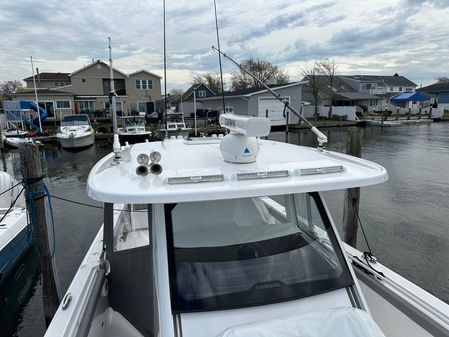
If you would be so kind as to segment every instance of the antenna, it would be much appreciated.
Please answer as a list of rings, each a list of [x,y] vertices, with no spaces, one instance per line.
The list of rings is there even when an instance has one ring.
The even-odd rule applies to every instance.
[[[318,144],[319,148],[323,148],[328,141],[327,136],[320,131],[302,115],[295,109],[291,107],[288,101],[281,98],[281,96],[274,91],[265,83],[247,69],[238,63],[221,51],[213,46],[212,47],[213,50],[221,54],[232,63],[238,67],[238,68],[246,73],[263,86],[267,90],[276,98],[283,103],[285,108],[289,109],[291,111],[302,121],[306,124],[317,137]]]
[[[225,106],[224,89],[223,74],[222,70],[221,53],[218,54],[219,58],[220,77],[221,81],[221,89],[223,108],[223,112],[225,113],[226,111]],[[214,10],[215,16],[216,32],[217,40],[218,50],[220,50],[220,42],[219,35],[218,22],[217,15],[216,0],[214,0]]]
[[[113,65],[112,56],[111,39],[112,38],[108,37],[109,44],[108,49],[109,47],[109,53],[110,75],[110,90],[109,99],[110,107],[112,112],[113,126],[113,131],[115,135],[117,132],[117,124],[116,103],[116,97],[114,81],[113,76]]]
[[[165,4],[165,0],[163,0],[163,44],[164,72],[164,88],[165,94],[164,92],[165,100],[164,98],[165,105],[164,103],[165,124],[165,138],[168,138],[168,130],[167,109],[168,105],[167,96],[167,85],[166,64],[166,21]]]

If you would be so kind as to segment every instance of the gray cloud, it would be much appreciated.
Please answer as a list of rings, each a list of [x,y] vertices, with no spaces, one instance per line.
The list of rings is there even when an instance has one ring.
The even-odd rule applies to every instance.
[[[422,1],[412,0],[392,0],[387,4],[376,6],[367,1],[368,10],[349,0],[345,2],[305,0],[301,2],[293,0],[266,0],[262,3],[246,0],[220,0],[217,4],[222,49],[239,62],[251,56],[267,60],[283,66],[299,61],[311,61],[325,56],[344,59],[347,68],[356,73],[372,71],[390,73],[397,68],[400,73],[410,73],[410,79],[435,78],[438,72],[444,71],[442,64],[448,64],[449,47],[446,36],[449,26],[443,18],[449,14],[449,1],[435,0]],[[29,55],[33,55],[41,71],[72,71],[82,66],[92,58],[107,61],[107,37],[112,36],[115,67],[127,72],[143,68],[153,71],[162,69],[162,4],[155,0],[146,1],[106,2],[102,0],[79,0],[68,5],[56,0],[41,2],[34,0],[0,0],[0,30],[2,34],[2,47],[0,51],[0,81],[23,78],[30,75]],[[218,55],[210,50],[211,45],[216,43],[214,16],[212,4],[196,0],[181,0],[167,4],[167,52],[168,68],[184,74],[213,71],[218,71]],[[237,69],[223,59],[224,71],[229,73]],[[432,21],[424,19],[432,12]],[[179,79],[167,79],[175,83],[181,83]],[[439,19],[438,24],[432,22]]]

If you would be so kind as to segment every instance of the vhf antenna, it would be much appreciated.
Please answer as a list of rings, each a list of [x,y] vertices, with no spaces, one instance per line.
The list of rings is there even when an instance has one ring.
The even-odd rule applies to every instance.
[[[274,91],[260,79],[247,69],[235,61],[220,50],[212,46],[212,49],[222,55],[241,70],[250,76],[260,84],[272,94],[278,100],[283,103],[284,107],[288,109],[294,113],[298,118],[306,124],[317,137],[318,147],[322,149],[328,142],[328,138],[311,123],[308,120],[289,104],[288,100],[282,99],[281,96]]]
[[[168,105],[167,96],[167,85],[166,64],[166,15],[165,4],[165,0],[163,0],[163,37],[164,41],[163,45],[164,61],[164,88],[165,94],[164,92],[165,100],[164,98],[165,104],[164,103],[165,124],[165,138],[168,138],[168,130],[167,109]]]
[[[222,67],[221,57],[221,53],[218,54],[219,58],[220,77],[221,81],[221,89],[223,108],[223,112],[226,113],[225,105],[224,90],[223,74]],[[218,50],[220,50],[220,41],[219,37],[218,20],[217,15],[216,0],[214,0],[214,8],[215,18],[216,32],[217,40]]]

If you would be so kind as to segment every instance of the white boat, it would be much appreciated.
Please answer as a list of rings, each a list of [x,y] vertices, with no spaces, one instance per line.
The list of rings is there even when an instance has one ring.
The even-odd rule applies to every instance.
[[[184,115],[182,112],[175,112],[171,111],[167,113],[166,119],[166,123],[162,124],[166,127],[159,129],[157,134],[157,138],[161,140],[174,137],[176,138],[180,137],[181,138],[187,138],[192,129],[185,126]]]
[[[0,171],[0,192],[8,191],[0,196],[0,286],[7,279],[23,255],[32,244],[32,240],[30,228],[28,224],[24,197],[21,193],[22,185],[17,185],[17,181],[7,173]]]
[[[88,176],[87,193],[93,199],[104,203],[104,224],[93,241],[47,331],[45,337],[91,336],[231,337],[358,336],[449,336],[449,306],[361,252],[342,243],[321,192],[378,184],[388,179],[385,168],[372,162],[319,148],[310,148],[256,138],[266,136],[270,131],[269,119],[225,114],[220,117],[220,124],[231,131],[221,139],[192,141],[177,139],[120,147],[115,139],[114,151],[96,164]]]
[[[80,149],[88,147],[94,144],[95,140],[94,131],[90,123],[88,115],[84,114],[74,114],[72,115],[65,115],[61,123],[58,134],[56,136],[62,147],[66,149]]]
[[[29,132],[24,130],[16,129],[8,129],[2,131],[2,135],[3,135],[8,138],[9,137],[22,138],[26,137],[26,136]]]
[[[402,120],[401,122],[397,121],[384,121],[382,124],[382,121],[376,120],[367,120],[367,124],[371,126],[375,126],[392,127],[398,127],[402,125]]]
[[[19,148],[20,144],[33,141],[32,140],[32,139],[28,137],[14,137],[10,136],[8,137],[2,136],[3,138],[4,143],[13,148]]]
[[[151,131],[146,130],[145,122],[145,118],[141,116],[123,116],[121,118],[123,122],[123,127],[118,129],[119,140],[123,143],[127,142],[131,144],[142,142],[149,139],[151,135]]]

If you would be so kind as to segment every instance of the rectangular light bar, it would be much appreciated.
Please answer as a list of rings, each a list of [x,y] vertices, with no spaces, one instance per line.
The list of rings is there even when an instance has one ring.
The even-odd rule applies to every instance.
[[[224,180],[224,176],[222,174],[219,174],[215,175],[203,175],[195,176],[173,177],[169,177],[167,181],[169,185],[180,184],[203,183],[206,182],[220,182]]]
[[[287,177],[290,175],[289,174],[288,170],[278,170],[276,171],[261,171],[257,172],[239,173],[237,175],[237,179],[240,180],[260,179],[275,178]]]
[[[300,169],[300,175],[302,176],[309,175],[313,175],[326,174],[343,172],[345,167],[341,166],[330,166],[328,167],[322,167],[314,168]]]

